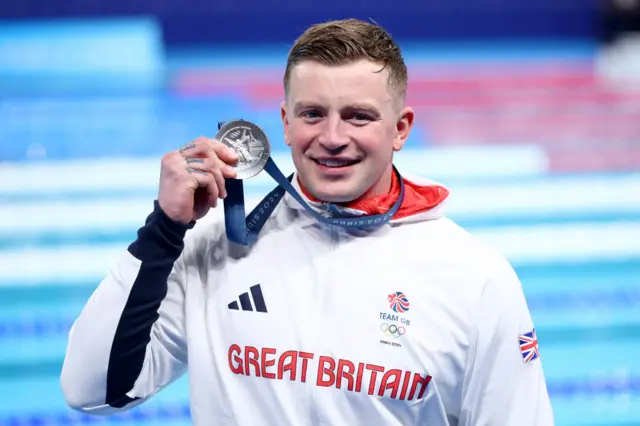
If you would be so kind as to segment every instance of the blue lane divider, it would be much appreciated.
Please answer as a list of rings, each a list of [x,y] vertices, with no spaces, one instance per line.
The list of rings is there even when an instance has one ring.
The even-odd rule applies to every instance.
[[[188,404],[181,403],[177,404],[150,405],[145,407],[141,407],[106,418],[80,414],[70,410],[62,412],[50,413],[30,414],[0,418],[0,425],[5,426],[33,426],[66,425],[109,424],[116,424],[127,422],[143,423],[157,421],[185,420],[186,421],[190,420],[190,410]]]
[[[566,312],[574,310],[590,309],[594,310],[634,308],[640,308],[640,288],[630,288],[611,291],[602,290],[582,292],[547,293],[527,296],[529,306],[533,313],[550,310]],[[74,321],[74,317],[53,316],[41,317],[33,316],[0,321],[0,339],[22,337],[62,336],[67,334]]]
[[[640,376],[626,376],[615,377],[605,376],[601,378],[586,378],[562,380],[547,380],[547,387],[552,398],[559,397],[567,397],[586,396],[590,397],[603,396],[613,397],[625,394],[640,394]]]
[[[73,233],[66,230],[39,231],[32,234],[23,233],[15,234],[4,232],[0,234],[0,251],[8,251],[28,247],[35,247],[39,249],[50,248],[79,244],[93,245],[112,244],[121,244],[124,249],[136,237],[137,227],[127,226],[123,228],[98,230],[93,229]],[[500,216],[483,217],[450,215],[458,224],[473,231],[479,228],[499,228],[514,226],[535,226],[573,224],[580,224],[591,227],[596,227],[603,223],[611,223],[627,221],[640,222],[640,212],[602,213],[581,212],[577,214],[554,214],[516,214]],[[10,199],[0,194],[0,206],[5,204],[9,209],[12,203]],[[273,187],[264,185],[264,193],[269,192]],[[40,199],[39,194],[32,197]]]
[[[34,413],[4,417],[0,417],[0,426],[28,426],[65,425],[83,425],[99,423],[104,424],[116,424],[127,422],[145,423],[150,422],[163,422],[179,420],[190,421],[190,411],[188,403],[178,403],[172,404],[165,403],[156,405],[152,404],[143,405],[132,410],[106,418],[84,415],[68,410],[52,413]],[[640,376],[624,378],[605,378],[600,380],[586,379],[554,381],[548,383],[548,388],[552,399],[581,396],[594,397],[598,396],[613,397],[632,394],[636,395],[640,394]]]
[[[608,309],[631,308],[640,306],[640,288],[629,288],[627,289],[619,289],[612,291],[603,290],[585,291],[576,291],[557,293],[547,293],[543,294],[527,295],[527,301],[531,311],[556,310],[569,311],[575,309],[581,309],[585,308],[594,309]]]
[[[0,339],[20,337],[21,338],[51,336],[62,336],[67,334],[73,323],[74,318],[53,316],[48,317],[42,317],[20,318],[8,321],[0,322]]]

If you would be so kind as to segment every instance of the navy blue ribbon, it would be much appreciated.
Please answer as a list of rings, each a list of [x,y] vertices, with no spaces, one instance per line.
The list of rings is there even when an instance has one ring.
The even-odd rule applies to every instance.
[[[278,184],[252,211],[249,215],[245,217],[243,180],[229,178],[225,179],[227,195],[223,202],[224,206],[226,233],[229,241],[246,246],[252,245],[256,240],[260,231],[278,204],[287,192],[295,199],[317,220],[322,223],[343,228],[365,228],[384,225],[389,222],[401,206],[404,196],[404,183],[401,176],[394,166],[393,170],[398,177],[400,184],[400,193],[397,200],[388,212],[383,214],[354,217],[332,217],[340,212],[338,207],[330,204],[326,217],[309,206],[302,196],[298,193],[291,183],[294,175],[285,177],[270,156],[266,163],[264,169]],[[223,126],[224,122],[218,123],[218,129]]]

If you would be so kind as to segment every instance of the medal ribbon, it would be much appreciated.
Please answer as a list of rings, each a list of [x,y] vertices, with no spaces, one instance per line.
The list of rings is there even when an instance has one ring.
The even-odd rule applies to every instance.
[[[229,241],[246,246],[252,245],[256,241],[260,231],[278,204],[287,192],[307,210],[315,219],[324,224],[345,228],[363,228],[380,226],[389,222],[401,206],[404,196],[404,183],[397,169],[393,168],[400,182],[400,193],[398,199],[387,213],[374,215],[354,217],[332,217],[340,212],[336,205],[330,204],[326,217],[312,208],[308,204],[291,183],[294,175],[285,177],[270,156],[265,165],[264,169],[278,184],[245,218],[245,206],[243,180],[229,178],[225,179],[227,195],[223,202],[224,206],[226,233]],[[218,128],[222,127],[224,123],[218,123]]]

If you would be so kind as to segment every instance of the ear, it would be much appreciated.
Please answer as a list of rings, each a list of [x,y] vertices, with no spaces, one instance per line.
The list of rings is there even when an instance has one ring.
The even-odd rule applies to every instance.
[[[398,120],[396,126],[396,135],[394,139],[393,146],[394,151],[400,151],[403,147],[407,140],[410,134],[414,121],[415,117],[415,113],[411,107],[404,107],[400,112]]]
[[[291,146],[290,140],[289,137],[289,123],[287,113],[287,109],[286,100],[281,103],[281,118],[283,125],[284,135],[284,139],[285,143],[287,146]]]

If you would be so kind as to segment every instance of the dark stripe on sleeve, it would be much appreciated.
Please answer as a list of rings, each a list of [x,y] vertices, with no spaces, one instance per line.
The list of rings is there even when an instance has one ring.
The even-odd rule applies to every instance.
[[[174,264],[179,257],[184,247],[184,237],[188,229],[192,228],[194,224],[185,225],[172,221],[154,201],[154,210],[147,218],[145,225],[139,229],[136,240],[127,249],[136,258],[142,262],[139,272],[135,280],[115,333],[110,355],[107,376],[106,403],[119,409],[134,400],[126,395],[133,387],[140,373],[144,361],[147,345],[150,340],[151,328],[159,317],[158,310],[167,293],[167,281]]]

